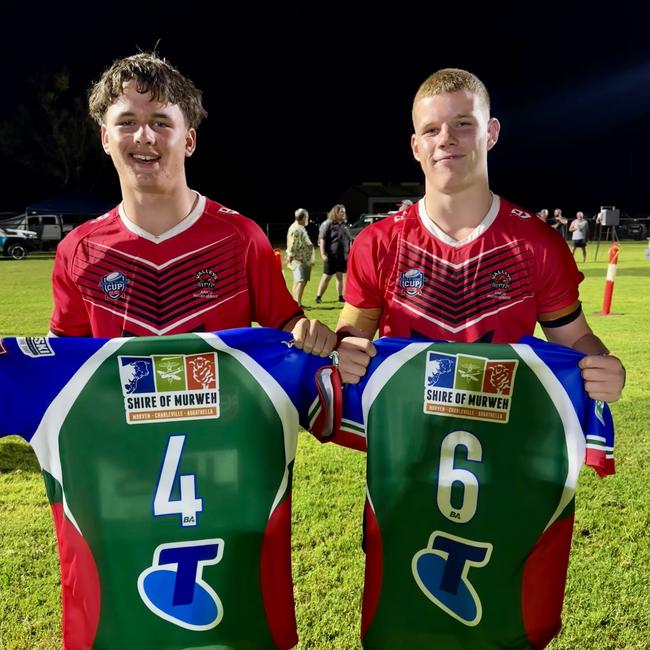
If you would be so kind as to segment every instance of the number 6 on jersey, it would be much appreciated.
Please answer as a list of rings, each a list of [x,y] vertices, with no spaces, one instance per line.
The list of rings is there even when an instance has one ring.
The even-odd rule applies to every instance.
[[[477,477],[470,471],[466,469],[455,467],[454,463],[457,447],[464,447],[466,451],[466,457],[468,461],[482,462],[482,447],[478,438],[468,431],[454,431],[445,436],[441,444],[437,494],[437,504],[440,511],[445,517],[457,523],[468,523],[476,513],[479,493],[479,485]],[[452,501],[452,485],[459,482],[462,486],[462,501],[457,508]]]
[[[179,483],[180,499],[172,499],[172,493],[177,473],[180,465],[181,457],[186,435],[174,435],[169,437],[155,494],[153,507],[155,516],[164,516],[177,514],[181,516],[181,525],[184,527],[197,525],[197,514],[203,510],[203,500],[196,497],[196,479],[195,474],[179,475]]]

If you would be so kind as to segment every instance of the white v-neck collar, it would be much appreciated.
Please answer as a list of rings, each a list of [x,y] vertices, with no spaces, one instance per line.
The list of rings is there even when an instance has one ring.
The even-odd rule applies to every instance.
[[[424,196],[418,203],[418,212],[420,220],[423,225],[431,234],[444,243],[454,247],[458,247],[468,243],[480,237],[493,223],[499,211],[500,205],[500,200],[498,196],[493,193],[491,205],[487,213],[479,225],[465,238],[461,240],[455,240],[440,229],[429,216],[426,210]]]
[[[119,206],[119,215],[123,225],[126,229],[140,237],[157,244],[161,243],[183,232],[193,226],[203,213],[205,208],[206,201],[205,197],[192,190],[197,196],[196,205],[188,215],[183,220],[167,231],[158,236],[153,235],[131,221],[125,213],[123,201]]]

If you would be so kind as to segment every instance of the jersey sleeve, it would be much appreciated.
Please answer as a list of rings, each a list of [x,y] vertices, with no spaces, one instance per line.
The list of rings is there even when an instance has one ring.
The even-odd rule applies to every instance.
[[[251,298],[251,314],[252,320],[265,327],[281,329],[293,318],[304,314],[288,291],[282,272],[278,265],[270,243],[259,226],[253,222],[244,218],[242,231],[248,287]]]
[[[52,275],[52,285],[54,308],[50,321],[50,330],[58,336],[83,337],[92,336],[92,332],[90,320],[80,292],[73,279],[71,270],[73,266],[76,243],[73,237],[68,236],[61,242],[57,248]]]
[[[602,477],[615,474],[614,450],[614,428],[612,416],[608,404],[601,401],[589,400],[585,429],[586,439],[586,457],[585,464],[591,467]]]
[[[270,374],[280,385],[289,397],[297,411],[300,425],[308,431],[320,417],[318,426],[324,426],[325,418],[331,418],[330,406],[340,408],[340,384],[334,380],[334,389],[326,388],[327,395],[320,395],[322,387],[317,384],[317,373],[323,369],[333,370],[328,359],[306,353],[294,347],[289,333],[268,328],[242,328],[222,331],[218,333],[219,338],[229,346],[243,351]],[[326,404],[325,409],[321,408],[321,404]]]
[[[586,446],[584,464],[592,468],[602,477],[615,473],[614,448],[615,428],[609,407],[606,403],[591,399],[586,392],[578,363],[584,355],[569,348],[532,337],[523,337],[520,342],[530,346],[534,351],[554,373],[564,388],[573,406],[583,431]]]
[[[311,432],[322,442],[331,442],[352,449],[363,451],[367,451],[366,425],[363,407],[363,396],[370,382],[374,382],[381,378],[381,367],[384,361],[394,352],[410,344],[410,340],[385,338],[376,340],[375,345],[377,353],[370,363],[364,376],[358,384],[345,384],[338,391],[334,391],[334,395],[340,395],[341,404],[336,404],[336,399],[332,400],[332,405],[322,398],[318,407],[324,411],[329,407],[329,423],[332,428],[317,426],[311,428]],[[324,375],[323,371],[318,372],[318,381],[322,380]],[[319,387],[319,392],[322,396],[324,390]]]
[[[335,430],[331,437],[331,441],[339,445],[352,449],[363,451],[367,451],[366,427],[362,407],[362,401],[363,389],[361,385],[354,385],[346,384],[343,388],[342,393],[341,418],[337,421],[339,425]],[[367,370],[372,374],[374,367]]]
[[[567,244],[559,234],[551,229],[540,230],[545,241],[534,244],[536,263],[536,292],[538,320],[542,321],[555,319],[565,315],[577,306],[579,299],[579,292],[578,287],[584,276],[578,269]]]
[[[360,232],[352,244],[348,260],[348,265],[345,296],[348,303],[357,308],[375,308],[383,306],[385,281],[384,275],[385,269],[386,245],[379,229],[370,225]]]
[[[0,436],[17,435],[29,442],[36,431],[43,417],[51,403],[80,367],[96,350],[105,341],[98,339],[50,339],[41,337],[7,338],[0,340]]]

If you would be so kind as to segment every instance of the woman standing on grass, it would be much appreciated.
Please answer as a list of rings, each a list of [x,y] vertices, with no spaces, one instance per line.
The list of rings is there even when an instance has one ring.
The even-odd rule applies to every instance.
[[[327,219],[320,225],[318,243],[324,266],[324,272],[319,284],[316,299],[317,304],[322,303],[322,296],[326,289],[332,276],[336,275],[336,285],[339,302],[344,302],[344,276],[347,271],[347,262],[351,241],[350,231],[346,223],[347,218],[345,206],[337,203],[328,213]]]

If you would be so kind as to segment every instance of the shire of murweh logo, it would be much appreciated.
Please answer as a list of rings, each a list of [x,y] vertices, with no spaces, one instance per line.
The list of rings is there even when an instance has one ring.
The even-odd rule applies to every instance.
[[[215,353],[206,352],[189,355],[175,354],[143,356],[118,356],[119,370],[127,424],[137,424],[179,420],[216,418],[220,417],[218,357]]]
[[[484,420],[505,424],[508,422],[514,388],[515,377],[518,361],[510,359],[494,359],[466,354],[449,354],[436,351],[428,351],[424,387],[424,413],[450,417],[463,417],[467,419]]]
[[[99,285],[106,297],[112,300],[116,300],[122,297],[127,287],[129,280],[121,271],[114,271],[102,277],[99,283]]]
[[[404,289],[407,296],[416,296],[420,294],[425,283],[426,279],[422,271],[418,269],[411,269],[400,274],[398,284],[400,288]]]

